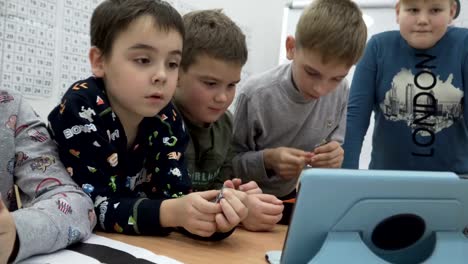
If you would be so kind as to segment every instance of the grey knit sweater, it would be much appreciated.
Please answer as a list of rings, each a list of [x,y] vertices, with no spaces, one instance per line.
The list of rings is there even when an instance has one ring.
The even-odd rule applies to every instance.
[[[233,160],[234,175],[241,177],[244,181],[253,180],[257,181],[263,192],[282,197],[291,193],[295,189],[297,179],[285,180],[276,175],[267,175],[264,165],[263,156],[263,150],[267,148],[286,147],[296,148],[306,151],[313,151],[315,145],[327,138],[343,143],[346,124],[346,110],[348,94],[348,86],[346,80],[342,81],[334,91],[316,100],[306,100],[294,86],[291,71],[291,64],[285,64],[249,79],[246,83],[238,97],[234,119],[234,129],[233,150],[237,154]]]

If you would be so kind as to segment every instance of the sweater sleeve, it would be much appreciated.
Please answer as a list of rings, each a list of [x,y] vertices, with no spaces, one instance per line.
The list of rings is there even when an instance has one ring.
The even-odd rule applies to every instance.
[[[106,123],[103,117],[107,115],[113,115],[111,108],[98,112],[95,104],[84,95],[72,92],[67,93],[61,105],[55,108],[48,117],[50,128],[55,139],[59,146],[60,157],[68,171],[83,190],[89,194],[93,200],[100,228],[105,231],[129,234],[144,234],[165,235],[170,229],[162,228],[159,221],[159,212],[162,199],[152,199],[140,198],[130,191],[126,182],[127,178],[123,173],[120,165],[121,159],[116,146],[119,137],[124,135],[117,135],[108,122]]]
[[[264,132],[255,124],[258,122],[257,111],[250,101],[249,97],[244,93],[239,95],[236,107],[236,111],[234,117],[233,142],[232,147],[235,154],[232,162],[234,175],[246,181],[250,180],[259,181],[268,177],[264,165],[263,154],[263,150],[258,150],[256,146],[256,135]]]
[[[343,168],[359,168],[359,161],[363,140],[368,128],[370,116],[375,102],[377,65],[376,64],[376,43],[375,38],[371,38],[367,46],[363,57],[358,64],[355,71],[350,91],[347,118],[347,122],[344,149],[345,153],[343,165]]]
[[[50,253],[87,238],[91,235],[92,230],[96,223],[96,219],[91,200],[72,180],[59,160],[56,146],[50,138],[45,126],[29,105],[21,100],[16,118],[15,151],[17,156],[14,173],[15,181],[19,188],[24,207],[12,213],[16,226],[19,242],[19,250],[15,262],[37,254]]]

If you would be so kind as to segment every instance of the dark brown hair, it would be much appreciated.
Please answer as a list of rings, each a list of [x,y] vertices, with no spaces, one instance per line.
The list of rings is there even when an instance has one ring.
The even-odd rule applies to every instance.
[[[113,44],[119,33],[123,31],[135,20],[143,16],[149,16],[153,19],[156,26],[165,31],[174,30],[180,33],[182,38],[184,37],[184,28],[181,16],[171,5],[164,1],[156,0],[105,0],[93,12],[90,25],[91,45],[98,47],[104,57],[111,53]]]

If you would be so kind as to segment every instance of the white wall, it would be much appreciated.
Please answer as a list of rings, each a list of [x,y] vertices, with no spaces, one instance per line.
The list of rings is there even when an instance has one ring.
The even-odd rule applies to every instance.
[[[188,3],[197,8],[222,8],[228,16],[229,16],[244,29],[248,31],[246,33],[250,36],[249,45],[249,71],[254,73],[264,71],[276,65],[278,56],[282,22],[283,9],[290,0],[226,0],[222,1],[218,0],[179,0]]]
[[[29,27],[33,25],[37,30],[43,26],[50,31],[57,51],[54,58],[48,58],[54,63],[53,70],[56,76],[52,85],[49,89],[53,91],[51,95],[29,96],[29,101],[41,116],[45,118],[50,110],[57,104],[59,96],[63,90],[63,80],[59,74],[64,71],[63,65],[70,62],[61,57],[67,48],[72,47],[82,49],[74,55],[79,56],[81,60],[76,66],[81,71],[65,70],[70,74],[69,78],[76,79],[73,75],[88,75],[87,71],[83,72],[83,68],[88,68],[87,57],[87,47],[89,40],[87,33],[87,25],[93,6],[102,0],[58,1],[39,1],[48,4],[55,10],[47,10],[48,6],[42,9],[38,7],[31,6],[28,1],[18,0],[0,0],[0,59],[0,86],[8,84],[14,88],[14,80],[5,80],[5,74],[11,71],[13,77],[20,75],[26,75],[16,73],[6,67],[5,55],[12,52],[6,48],[7,43],[23,44],[17,37],[25,34],[18,34],[21,29],[17,26]],[[250,75],[264,71],[277,65],[280,57],[281,44],[285,41],[282,35],[283,12],[287,3],[291,3],[291,0],[169,0],[181,13],[193,9],[221,8],[229,16],[240,25],[248,37],[249,59],[243,71],[243,79]],[[455,21],[457,25],[468,27],[468,8],[462,9],[460,18]],[[63,31],[71,29],[72,40],[64,39]],[[364,0],[360,2],[367,3],[381,2],[388,0]],[[11,32],[7,32],[9,24],[18,27]],[[13,40],[9,40],[6,33],[12,33],[16,36]],[[384,23],[383,27],[394,26],[393,21],[391,26],[389,21]],[[66,11],[77,11],[67,16]],[[382,23],[382,20],[377,20],[376,23]],[[77,26],[76,21],[83,23]],[[13,19],[8,18],[14,13]],[[31,13],[35,14],[37,18],[33,17]],[[27,42],[23,47],[28,47]],[[35,48],[40,48],[37,43]],[[41,12],[48,14],[43,16]],[[39,36],[32,38],[37,40]],[[464,5],[467,1],[462,1]],[[77,39],[81,43],[76,43]],[[20,63],[15,61],[16,65]]]

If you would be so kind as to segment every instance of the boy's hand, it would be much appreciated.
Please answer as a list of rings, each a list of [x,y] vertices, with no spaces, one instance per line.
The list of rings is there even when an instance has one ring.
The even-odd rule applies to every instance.
[[[340,144],[334,140],[330,142],[314,149],[314,154],[310,159],[309,163],[312,167],[321,168],[340,168],[342,164],[344,157],[344,151]]]
[[[233,178],[235,179],[225,181],[224,184],[225,187],[232,188],[237,190],[242,191],[248,194],[255,194],[262,193],[262,191],[259,187],[257,183],[255,181],[251,181],[247,183],[243,184],[242,183],[241,179],[237,178]]]
[[[223,199],[220,200],[220,204],[222,208],[222,213],[216,214],[216,218],[217,230],[221,232],[228,232],[236,226],[243,220],[247,217],[248,213],[248,209],[246,205],[248,195],[243,192],[228,188],[224,188],[223,193]]]
[[[305,166],[307,161],[311,159],[314,154],[310,152],[306,152],[298,149],[283,147],[277,148],[264,150],[264,162],[266,169],[273,169],[277,175],[285,179],[297,178],[300,174]]]
[[[161,206],[160,211],[161,224],[163,227],[176,226],[181,226],[191,233],[197,235],[204,237],[208,237],[217,231],[216,215],[222,214],[221,204],[210,202],[215,199],[219,191],[215,190],[211,190],[209,191],[191,193],[180,198],[164,200]]]
[[[14,221],[12,216],[4,204],[0,195],[0,254],[0,263],[7,263],[9,258],[12,253],[16,238],[16,229]]]
[[[277,222],[281,220],[284,207],[283,202],[272,195],[266,194],[252,194],[248,196],[247,204],[249,211],[249,213],[247,217],[242,223],[245,229],[252,231],[268,231],[273,229]]]

